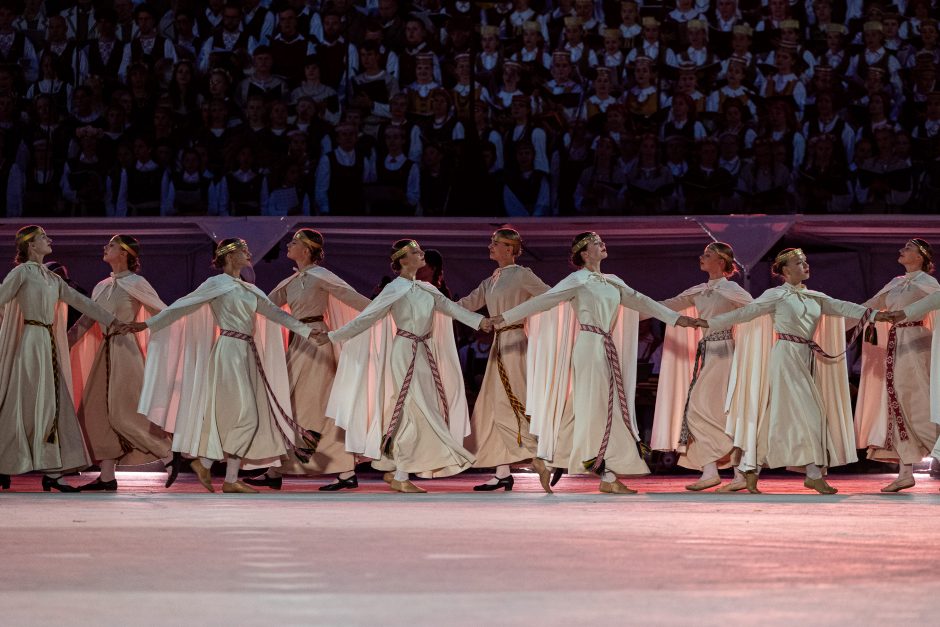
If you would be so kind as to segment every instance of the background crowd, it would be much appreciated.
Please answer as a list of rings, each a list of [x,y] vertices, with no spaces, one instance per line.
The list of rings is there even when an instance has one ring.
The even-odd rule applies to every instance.
[[[617,215],[742,212],[932,212],[940,208],[940,89],[937,84],[940,38],[935,0],[896,0],[896,4],[857,0],[681,0],[660,5],[641,0],[517,0],[485,3],[460,0],[157,0],[153,3],[83,0],[2,0],[0,6],[0,193],[8,217],[57,216],[288,215]]]

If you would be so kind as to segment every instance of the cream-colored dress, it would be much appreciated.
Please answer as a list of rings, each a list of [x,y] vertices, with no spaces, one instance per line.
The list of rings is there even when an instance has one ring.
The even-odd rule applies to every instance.
[[[263,460],[283,456],[287,453],[282,434],[278,432],[266,390],[249,343],[233,337],[218,336],[208,359],[208,391],[206,408],[198,450],[198,455],[209,457],[208,446],[211,432],[217,431],[224,455],[255,460]],[[309,332],[308,327],[283,311],[266,298],[260,297],[246,286],[237,281],[237,287],[211,300],[209,305],[216,323],[221,330],[229,330],[248,335],[255,333],[256,313],[303,336]],[[147,324],[153,334],[202,307],[204,302],[185,307],[171,307],[149,319]]]
[[[932,311],[940,309],[940,292],[934,292],[933,294],[903,308],[907,320],[919,320]],[[928,398],[930,403],[929,417],[934,426],[940,423],[940,415],[938,399],[940,395],[940,389],[938,389],[938,373],[940,369],[935,367],[930,373],[930,382],[927,388],[922,388],[918,393]],[[936,365],[940,359],[940,336],[935,322],[933,336],[931,363]],[[935,443],[930,455],[940,460],[940,438]]]
[[[392,440],[391,457],[384,454],[371,465],[378,470],[396,470],[428,477],[442,477],[454,475],[472,466],[475,457],[454,439],[443,416],[438,392],[424,348],[419,345],[415,354],[415,342],[397,334],[392,341],[388,363],[392,382],[383,403],[386,408],[394,407],[414,353],[415,359],[415,367],[399,424]],[[396,328],[421,337],[431,332],[436,311],[474,328],[479,326],[482,316],[458,306],[436,290],[431,291],[412,281],[411,287],[388,307],[375,306],[381,297],[348,324],[328,334],[332,342],[347,341],[366,331],[390,313]],[[385,410],[381,427],[383,432],[388,428],[392,412]],[[435,359],[440,364],[443,356],[435,354]],[[406,281],[401,276],[396,281]]]
[[[756,456],[760,464],[772,468],[790,466],[797,467],[813,464],[823,467],[835,465],[827,448],[829,437],[825,405],[814,377],[814,370],[817,357],[808,345],[778,339],[771,350],[767,375],[769,392],[763,418],[758,425]],[[822,314],[857,319],[864,317],[866,306],[831,298],[821,293],[785,283],[781,288],[771,288],[749,305],[707,320],[712,331],[727,329],[766,314],[772,316],[774,332],[813,339]]]
[[[576,336],[572,356],[572,385],[562,421],[557,432],[553,458],[545,461],[550,466],[567,467],[569,474],[587,474],[586,462],[597,457],[605,434],[608,411],[608,390],[610,371],[602,335],[582,330]],[[553,289],[539,296],[534,297],[502,314],[506,324],[511,324],[569,301],[579,323],[598,327],[610,333],[616,323],[621,305],[672,324],[679,318],[678,314],[646,296],[626,287],[620,287],[602,274],[592,273],[586,281],[571,289],[559,290]],[[619,475],[640,475],[649,473],[648,467],[638,453],[636,441],[626,425],[615,393],[611,431],[604,459],[605,469]]]
[[[346,451],[343,430],[336,426],[334,421],[326,418],[325,412],[336,370],[336,358],[331,345],[319,346],[307,339],[292,334],[287,353],[287,365],[290,382],[291,398],[295,420],[305,428],[322,434],[317,449],[307,464],[290,455],[279,470],[284,474],[327,474],[347,472],[355,469],[355,455]],[[269,297],[278,306],[288,305],[294,317],[300,319],[325,315],[330,296],[334,297],[358,311],[364,309],[371,301],[355,291],[311,274],[300,272],[285,286],[272,292]],[[313,331],[329,332],[326,322],[319,321],[308,323]]]
[[[687,468],[700,469],[706,464],[715,462],[722,468],[730,465],[733,440],[726,430],[725,402],[734,350],[734,339],[706,341],[705,345],[705,357],[696,382],[689,397],[686,417],[689,435],[685,452],[679,456],[679,464]],[[694,306],[698,317],[707,319],[740,308],[742,303],[730,299],[714,286],[729,281],[725,278],[708,280],[708,287],[698,293],[666,299],[661,303],[677,313]],[[706,337],[717,331],[707,329]]]
[[[7,382],[0,391],[3,395],[0,411],[0,474],[19,474],[32,471],[60,473],[83,468],[90,463],[70,392],[71,378],[65,333],[65,308],[56,309],[61,301],[81,311],[106,327],[114,322],[113,315],[69,286],[40,263],[26,261],[13,269],[0,286],[0,304],[5,305],[0,333],[0,367]],[[50,332],[42,326],[24,325],[23,320],[34,320],[54,327],[58,366],[53,363]],[[59,406],[57,436],[53,442],[46,442],[55,422],[57,377]]]
[[[78,416],[83,426],[93,460],[117,460],[119,465],[135,465],[144,464],[169,455],[171,447],[171,437],[137,412],[140,391],[143,381],[144,357],[136,337],[132,334],[110,337],[110,385],[108,379],[105,343],[101,344],[93,361],[78,410]],[[115,280],[110,287],[104,289],[95,301],[122,322],[134,322],[143,304],[130,296]],[[87,316],[81,316],[69,334],[76,339],[91,329],[94,321]],[[113,275],[115,279],[131,275],[130,270]],[[158,310],[150,310],[152,315]]]
[[[472,432],[465,442],[466,447],[476,456],[475,467],[486,468],[528,460],[536,455],[537,441],[530,433],[526,421],[520,423],[510,404],[509,397],[500,377],[494,345],[489,355],[484,376],[471,418]],[[457,304],[471,311],[477,311],[485,305],[490,316],[499,315],[532,297],[543,293],[550,288],[528,268],[511,265],[497,270]],[[501,331],[498,338],[502,362],[513,394],[524,406],[526,398],[526,378],[525,369],[527,338],[525,328]]]
[[[940,426],[930,421],[930,396],[924,392],[930,387],[931,349],[932,331],[924,326],[898,327],[894,367],[894,385],[904,422],[907,438],[903,440],[896,424],[888,418],[887,413],[880,413],[879,418],[889,424],[879,425],[879,432],[891,429],[891,449],[882,448],[885,442],[870,443],[867,458],[882,461],[912,464],[921,461],[933,448],[940,434]],[[921,271],[908,273],[891,288],[882,291],[875,297],[866,302],[865,306],[882,310],[897,311],[915,303],[937,290],[936,280]],[[922,316],[908,319],[903,322],[920,321]],[[883,340],[887,343],[887,332]],[[883,376],[879,384],[884,385]],[[859,442],[861,446],[869,443]]]

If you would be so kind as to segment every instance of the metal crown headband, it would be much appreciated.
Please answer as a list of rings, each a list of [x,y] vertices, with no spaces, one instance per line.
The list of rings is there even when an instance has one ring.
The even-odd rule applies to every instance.
[[[318,249],[322,248],[321,244],[313,240],[302,230],[299,230],[294,233],[293,239],[302,241],[306,245],[311,248]]]
[[[227,245],[218,247],[215,252],[215,258],[218,258],[235,250],[243,248],[247,248],[247,244],[245,240],[239,238],[237,241],[227,244]]]
[[[130,255],[134,257],[138,257],[138,253],[132,249],[129,245],[117,238],[117,236],[113,236],[111,241],[115,242],[124,250]]]
[[[571,250],[572,253],[577,253],[582,249],[589,243],[592,238],[598,237],[595,232],[592,232],[587,235],[574,244]]]
[[[17,245],[28,242],[32,239],[40,234],[44,234],[46,232],[41,228],[37,228],[36,230],[26,234],[21,235],[19,234],[16,235],[16,241]]]
[[[916,239],[912,238],[909,243],[913,243],[920,253],[924,258],[924,259],[928,261],[932,261],[932,256],[928,250],[922,245],[918,243]]]
[[[407,253],[409,248],[414,249],[418,248],[418,244],[415,240],[411,240],[400,249],[394,252],[391,256],[391,261],[394,261],[402,257]]]
[[[801,255],[806,256],[800,248],[795,249],[780,253],[775,259],[774,263],[786,262],[789,258],[794,256]]]

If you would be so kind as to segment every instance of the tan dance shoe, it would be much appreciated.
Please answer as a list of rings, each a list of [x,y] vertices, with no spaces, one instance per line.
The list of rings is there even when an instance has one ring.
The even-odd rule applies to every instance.
[[[807,488],[812,489],[821,494],[837,494],[838,489],[828,484],[824,478],[814,479],[809,479],[808,477],[804,479],[804,486]]]
[[[427,493],[427,491],[413,484],[410,480],[402,481],[398,481],[393,478],[389,484],[392,490],[403,493]]]
[[[553,493],[550,483],[551,477],[551,473],[545,464],[543,460],[535,456],[532,461],[532,468],[538,473],[541,486],[545,492],[550,494]]]
[[[691,491],[700,491],[720,485],[721,481],[718,476],[706,479],[701,479],[684,487],[685,489]]]
[[[746,488],[750,494],[756,494],[763,494],[757,487],[759,475],[756,471],[748,471],[743,474],[745,474]]]
[[[222,489],[222,493],[233,493],[256,494],[259,491],[240,481],[235,482],[223,482]]]
[[[190,466],[193,471],[196,475],[200,483],[210,492],[215,492],[212,482],[210,469],[205,468],[199,459],[195,459],[191,461]]]
[[[391,484],[394,479],[394,473],[392,472],[385,472],[382,477],[383,481],[389,484]]]
[[[901,478],[899,477],[885,487],[881,488],[881,492],[886,493],[895,493],[908,488],[914,487],[916,481],[912,478]]]
[[[741,491],[746,489],[747,485],[746,481],[740,481],[732,480],[731,482],[720,487],[714,492],[719,493],[729,493]]]
[[[612,482],[608,482],[601,480],[599,490],[601,493],[620,494],[637,494],[636,490],[631,489],[623,484],[618,479]]]

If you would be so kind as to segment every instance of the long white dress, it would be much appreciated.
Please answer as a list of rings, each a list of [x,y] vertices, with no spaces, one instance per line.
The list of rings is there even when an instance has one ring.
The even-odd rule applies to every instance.
[[[732,385],[730,405],[751,407],[755,411],[745,411],[742,418],[729,415],[729,433],[735,434],[735,446],[742,449],[742,471],[762,467],[801,467],[812,463],[825,468],[857,461],[844,355],[830,361],[817,357],[809,345],[783,340],[773,341],[768,330],[758,332],[764,337],[742,349],[740,338],[735,353],[736,367],[741,369],[731,376],[738,380]],[[707,320],[711,329],[717,331],[766,316],[772,319],[774,332],[816,341],[829,355],[836,355],[844,350],[844,317],[858,319],[865,315],[867,307],[833,298],[801,286],[785,285],[767,290],[753,303]],[[816,333],[823,317],[834,317],[823,335]],[[754,378],[761,378],[755,385],[744,385]],[[732,427],[736,420],[748,426]]]
[[[305,463],[291,456],[281,465],[280,472],[284,474],[328,474],[352,471],[356,464],[355,455],[345,450],[344,435],[334,422],[326,417],[326,408],[335,375],[338,350],[330,346],[320,346],[304,338],[292,335],[287,350],[287,364],[294,415],[302,426],[321,435],[315,454]],[[370,301],[329,270],[315,266],[287,278],[270,293],[271,300],[278,306],[286,306],[291,314],[315,330],[326,332],[333,328],[338,328],[355,317]]]
[[[940,290],[914,303],[903,308],[907,320],[916,320],[921,319],[929,313],[940,308]],[[930,377],[929,395],[930,403],[930,421],[936,425],[940,425],[940,368],[930,368]],[[940,364],[940,336],[935,325],[933,335],[931,349],[931,364]],[[940,460],[940,439],[938,439],[930,454]]]
[[[429,478],[451,476],[469,468],[475,457],[463,448],[462,441],[469,432],[469,419],[453,336],[452,318],[476,329],[484,317],[456,305],[428,283],[397,277],[353,321],[327,334],[332,342],[345,342],[327,411],[347,433],[347,450],[376,460],[371,464],[378,470],[397,470]],[[389,429],[405,379],[411,384],[403,401],[399,424],[392,434]],[[427,354],[428,348],[435,359],[449,415],[445,420],[440,394]],[[377,342],[372,342],[371,327],[387,326],[390,330],[393,323],[396,334],[382,333]],[[381,443],[386,435],[391,436],[391,454],[384,450]],[[398,333],[409,333],[426,340],[419,343]],[[414,365],[411,377],[407,377],[412,360]],[[378,378],[374,388],[370,380]]]
[[[180,299],[147,321],[151,334],[139,410],[157,425],[174,434],[173,449],[191,456],[220,460],[232,456],[247,459],[246,467],[277,465],[287,452],[286,439],[296,436],[287,422],[292,419],[283,342],[278,324],[303,337],[309,336],[310,328],[281,310],[253,285],[224,274],[207,279],[194,293]],[[253,338],[264,368],[263,378],[250,343],[245,340],[216,334],[221,330],[233,331]]]
[[[888,462],[911,464],[919,461],[932,450],[940,434],[940,426],[930,421],[930,397],[923,392],[930,387],[932,316],[928,314],[904,321],[893,328],[896,336],[891,368],[893,372],[892,384],[895,400],[891,401],[886,376],[891,325],[878,323],[877,344],[863,342],[861,380],[855,415],[857,446],[868,449],[868,458]],[[868,307],[893,311],[901,310],[940,290],[937,280],[921,270],[894,278],[875,296],[864,303]],[[895,402],[897,411],[889,413],[889,405]]]
[[[721,468],[730,465],[733,441],[726,431],[725,403],[735,344],[729,331],[707,330],[701,345],[702,333],[696,328],[669,327],[666,332],[656,398],[651,449],[679,451],[679,465],[700,471],[706,463],[717,462]],[[675,297],[661,301],[665,306],[684,315],[697,318],[710,318],[746,305],[753,300],[749,293],[736,283],[720,277],[693,287]],[[690,395],[689,390],[699,346],[701,366]]]
[[[529,409],[532,416],[531,430],[539,439],[538,454],[549,466],[567,468],[570,474],[586,474],[602,460],[605,469],[619,475],[647,474],[649,469],[637,451],[638,434],[633,406],[636,373],[637,311],[674,325],[680,315],[629,287],[614,275],[596,273],[583,269],[575,272],[548,291],[502,313],[506,324],[512,324],[541,312],[547,312],[533,321],[540,328],[529,345],[528,376]],[[586,326],[600,330],[608,335],[619,360],[628,416],[624,415],[617,389],[611,394],[611,379],[615,374],[608,361],[605,335],[582,328]],[[609,438],[603,451],[605,435]]]
[[[520,418],[514,410],[500,375],[495,345],[490,351],[484,376],[471,418],[472,432],[465,444],[476,457],[475,467],[487,468],[528,460],[536,455],[537,442],[530,432],[524,417]],[[490,316],[496,316],[534,296],[544,293],[550,288],[528,268],[510,265],[496,271],[457,304],[471,311],[479,310],[485,305]],[[526,401],[526,377],[525,362],[527,346],[527,336],[525,328],[497,330],[500,356],[509,388],[518,401],[524,406]]]
[[[90,463],[75,410],[66,336],[66,304],[74,307],[106,327],[116,320],[112,314],[72,288],[41,264],[30,261],[16,266],[0,285],[0,305],[4,305],[0,337],[0,473],[13,475],[34,471],[60,473],[83,468]],[[42,325],[29,324],[25,321],[33,321]]]

